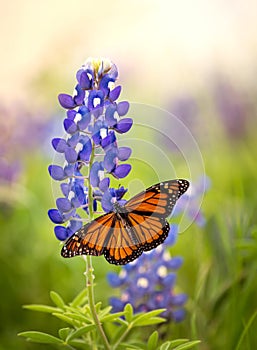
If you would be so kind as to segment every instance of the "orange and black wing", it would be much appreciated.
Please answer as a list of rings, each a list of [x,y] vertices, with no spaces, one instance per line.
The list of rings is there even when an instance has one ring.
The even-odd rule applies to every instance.
[[[148,251],[156,247],[166,239],[169,233],[170,227],[166,219],[171,213],[176,202],[181,195],[186,192],[189,186],[189,182],[186,180],[172,180],[164,182],[152,186],[134,197],[126,203],[125,207],[128,212],[127,218],[129,226],[132,227],[137,239],[140,243],[140,246],[143,251]]]
[[[128,201],[125,205],[126,211],[131,212],[138,213],[139,215],[154,216],[162,217],[167,218],[171,213],[179,197],[184,193],[185,193],[189,186],[189,182],[186,180],[179,179],[177,180],[172,180],[159,183],[148,188],[144,191],[138,194]]]
[[[142,254],[143,251],[148,251],[153,249],[165,241],[170,231],[170,225],[165,219],[170,215],[175,204],[179,197],[189,188],[189,181],[180,179],[163,182],[152,186],[135,196],[126,203],[120,214],[121,220],[115,221],[116,232],[121,232],[122,239],[119,242],[115,233],[114,235],[112,247],[106,247],[104,254],[106,258],[110,263],[117,264],[125,264],[132,261]]]
[[[61,251],[62,257],[71,257],[84,254],[98,256],[103,254],[108,262],[117,265],[124,265],[138,258],[144,251],[148,251],[154,248],[163,242],[168,235],[170,227],[166,219],[170,215],[177,200],[187,189],[189,185],[188,181],[184,180],[171,180],[154,185],[132,198],[122,207],[115,212],[111,212],[101,216],[90,223],[84,226],[68,239]]]
[[[118,217],[116,213],[112,213],[112,212],[101,216],[84,226],[68,239],[62,248],[61,255],[66,258],[70,258],[79,255],[88,255],[99,256],[104,254],[106,260],[110,263],[118,265],[123,265],[135,259],[141,255],[143,251],[138,241],[133,235],[133,230],[129,227],[127,222],[124,218]]]
[[[103,254],[105,245],[111,237],[110,238],[111,234],[110,230],[115,220],[115,213],[111,212],[101,216],[89,223],[85,225],[69,238],[65,243],[61,251],[61,255],[66,258],[84,254],[89,255],[98,256]]]

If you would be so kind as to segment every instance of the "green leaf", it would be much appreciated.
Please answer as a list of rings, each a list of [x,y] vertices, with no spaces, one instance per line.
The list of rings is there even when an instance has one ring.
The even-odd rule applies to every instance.
[[[92,347],[90,343],[90,345],[85,343],[86,342],[79,339],[75,339],[77,340],[73,340],[69,342],[69,346],[70,345],[75,348],[77,349],[86,350],[92,350]]]
[[[59,329],[58,333],[60,338],[65,341],[71,331],[71,328],[67,327],[65,328],[63,328]]]
[[[69,317],[66,316],[66,315],[59,313],[53,313],[53,317],[54,316],[69,324],[71,324],[73,326],[80,326],[80,322],[79,324],[77,321],[75,321]]]
[[[154,331],[150,336],[147,343],[147,350],[156,350],[158,341],[158,332],[156,331]]]
[[[173,349],[177,346],[185,343],[189,341],[189,339],[175,339],[177,340],[169,341],[170,345],[170,349]]]
[[[193,341],[187,342],[186,344],[182,344],[174,348],[174,350],[185,350],[193,348],[193,347],[201,342],[200,340],[195,340]]]
[[[100,321],[104,323],[105,322],[116,321],[116,319],[119,323],[120,319],[119,317],[125,314],[124,313],[123,311],[121,312],[120,312],[113,314],[109,314],[101,318],[100,317]]]
[[[236,350],[239,350],[243,341],[243,340],[252,324],[254,321],[257,315],[257,310],[256,310],[249,320],[244,329],[242,333],[241,334],[241,335],[236,347]]]
[[[33,304],[29,305],[24,305],[23,308],[30,310],[41,312],[51,313],[58,312],[62,312],[62,310],[58,308],[46,305],[36,304]]]
[[[83,289],[73,300],[70,304],[72,307],[76,307],[80,306],[86,302],[87,300],[87,289]]]
[[[112,308],[111,306],[108,306],[106,307],[98,313],[98,316],[100,319],[106,315],[109,315]]]
[[[98,315],[101,309],[102,303],[102,302],[97,302],[99,303],[95,304],[95,308]]]
[[[168,341],[164,343],[160,346],[160,350],[166,350],[171,349],[170,346],[171,346],[171,342],[169,341]]]
[[[91,319],[87,317],[82,314],[76,313],[68,313],[68,312],[64,314],[66,316],[77,321],[79,321],[85,323],[90,323],[91,325],[92,321]]]
[[[27,338],[28,341],[36,342],[38,343],[57,344],[62,344],[63,342],[62,340],[49,334],[41,332],[33,331],[25,331],[27,332],[22,332],[18,334],[18,336],[22,336]]]
[[[119,341],[120,337],[124,335],[122,334],[126,331],[127,331],[128,326],[127,322],[126,324],[122,324],[121,326],[115,328],[117,329],[114,330],[114,334],[110,335],[112,336],[112,342],[115,343],[118,341]]]
[[[148,319],[146,319],[148,318],[139,320],[135,323],[133,323],[133,327],[141,326],[145,326],[157,324],[162,323],[166,321],[166,319],[159,317],[153,317]]]
[[[53,291],[50,292],[50,297],[52,300],[55,305],[56,303],[56,306],[62,309],[64,309],[65,305],[64,301],[63,300],[59,294]]]
[[[78,338],[85,334],[86,333],[96,329],[96,326],[94,325],[87,325],[78,329],[72,333],[67,337],[67,342],[76,338]]]
[[[127,322],[131,323],[133,318],[133,309],[132,305],[128,303],[128,304],[125,305],[124,310],[125,313],[124,314],[125,318]]]

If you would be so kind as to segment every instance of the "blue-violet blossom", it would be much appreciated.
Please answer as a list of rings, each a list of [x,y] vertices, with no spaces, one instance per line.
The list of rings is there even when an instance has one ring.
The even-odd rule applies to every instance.
[[[177,322],[182,321],[185,315],[185,311],[183,306],[188,297],[184,293],[176,294],[174,290],[176,279],[175,271],[180,267],[183,261],[181,257],[171,257],[167,249],[175,243],[178,231],[177,225],[171,225],[170,233],[164,243],[153,250],[149,252],[145,252],[135,261],[122,267],[119,274],[112,272],[107,275],[109,283],[112,287],[119,287],[121,292],[120,297],[110,297],[110,304],[113,308],[112,311],[117,312],[122,311],[127,303],[131,303],[134,309],[135,313],[141,312],[145,312],[160,308],[164,308],[167,310],[161,315],[167,319]]]
[[[129,131],[133,122],[131,118],[123,117],[127,114],[130,104],[126,101],[117,102],[121,92],[121,86],[114,86],[118,73],[116,66],[107,59],[95,59],[89,58],[76,75],[77,82],[73,96],[63,93],[58,96],[61,106],[67,110],[63,124],[66,134],[65,138],[53,138],[52,144],[55,151],[62,154],[65,160],[63,166],[57,165],[49,165],[49,173],[53,179],[61,182],[62,197],[56,199],[56,209],[50,209],[48,215],[55,224],[55,235],[60,240],[65,240],[80,228],[83,220],[78,212],[80,208],[89,214],[89,194],[93,196],[93,209],[97,211],[97,201],[101,202],[102,209],[107,212],[112,210],[114,201],[122,201],[122,197],[127,190],[123,187],[116,189],[110,187],[110,175],[118,179],[126,177],[131,169],[131,165],[123,162],[128,161],[132,150],[128,147],[118,147],[116,135],[125,133]]]

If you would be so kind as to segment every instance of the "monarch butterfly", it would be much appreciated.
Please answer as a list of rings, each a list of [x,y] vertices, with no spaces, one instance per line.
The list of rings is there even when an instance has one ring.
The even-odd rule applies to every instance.
[[[114,210],[99,217],[84,226],[69,238],[62,248],[61,255],[66,258],[68,258],[83,254],[97,256],[104,255],[106,260],[111,264],[124,265],[136,259],[145,251],[151,250],[164,242],[169,233],[170,227],[166,219],[170,215],[177,200],[189,188],[189,182],[186,180],[179,179],[162,182],[154,185],[148,188],[144,191],[136,195],[128,201],[123,207],[117,202],[113,203]]]

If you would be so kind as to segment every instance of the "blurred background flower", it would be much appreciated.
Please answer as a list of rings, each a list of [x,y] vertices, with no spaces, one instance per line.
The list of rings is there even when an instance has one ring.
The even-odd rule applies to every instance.
[[[117,312],[122,311],[127,303],[131,303],[135,312],[147,312],[155,309],[162,308],[167,309],[161,315],[169,321],[179,322],[183,320],[185,314],[184,305],[187,299],[186,294],[175,292],[176,286],[176,275],[175,271],[180,267],[183,261],[182,257],[171,257],[167,249],[175,243],[179,228],[175,225],[171,225],[169,235],[163,244],[159,246],[155,249],[149,252],[145,252],[135,261],[127,265],[123,266],[119,274],[112,272],[107,274],[109,284],[114,288],[120,288],[120,297],[110,297],[110,303],[113,312]]]

